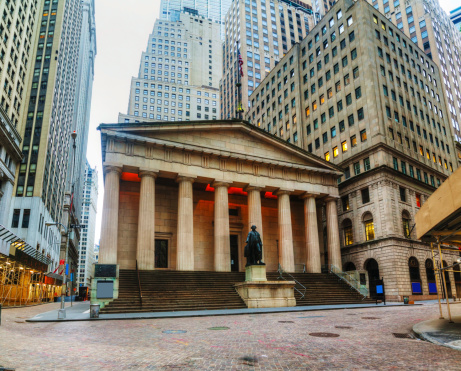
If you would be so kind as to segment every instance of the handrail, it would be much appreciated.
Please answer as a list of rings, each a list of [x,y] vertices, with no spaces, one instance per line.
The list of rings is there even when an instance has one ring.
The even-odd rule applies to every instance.
[[[346,272],[344,272],[339,268],[334,265],[329,265],[329,272],[334,274],[342,280],[343,280],[350,285],[351,289],[355,289],[357,292],[363,296],[362,300],[364,300],[368,295],[368,290],[360,285],[360,282],[356,279],[350,274]]]
[[[137,259],[136,262],[136,268],[137,278],[139,293],[140,301],[142,307],[142,296],[143,298],[142,291],[140,281],[138,266]]]
[[[287,280],[283,277],[283,273],[284,273],[291,277],[292,280],[296,282],[295,283],[300,285],[304,290],[304,292],[302,292],[296,288],[296,285],[294,288],[301,296],[300,300],[301,299],[303,299],[305,295],[307,288],[303,285],[297,280],[289,273],[283,270],[280,263],[278,265],[278,269],[279,277],[276,279],[280,279]]]

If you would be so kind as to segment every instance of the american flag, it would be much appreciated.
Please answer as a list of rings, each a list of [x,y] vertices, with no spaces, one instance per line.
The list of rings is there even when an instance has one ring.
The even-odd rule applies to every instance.
[[[242,77],[244,76],[243,71],[243,63],[244,65],[243,59],[240,53],[240,51],[238,51],[238,60],[239,68],[239,72]]]

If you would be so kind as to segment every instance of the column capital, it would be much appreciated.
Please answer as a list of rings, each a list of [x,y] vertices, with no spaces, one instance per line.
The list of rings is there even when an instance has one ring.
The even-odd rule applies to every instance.
[[[122,166],[117,164],[104,164],[103,166],[103,170],[104,174],[107,174],[113,172],[118,173],[119,177],[122,173]]]
[[[314,198],[319,198],[320,194],[321,193],[311,192],[306,192],[299,197],[302,199]]]
[[[341,198],[338,196],[334,196],[330,195],[323,200],[328,203],[329,202],[333,202],[333,201],[335,202],[339,200]]]
[[[275,192],[275,195],[279,196],[280,195],[286,194],[290,195],[294,190],[282,189],[280,188]],[[274,192],[272,192],[273,193],[274,195]]]
[[[195,181],[196,177],[196,176],[187,175],[183,174],[178,174],[176,178],[176,182],[189,182],[193,183]]]
[[[230,187],[233,182],[231,181],[216,180],[212,182],[211,185],[213,188],[222,187],[226,187],[226,188]]]
[[[251,191],[260,191],[265,187],[261,186],[258,186],[249,184],[248,186],[244,187],[244,191],[248,192]]]
[[[145,169],[139,169],[138,175],[140,178],[145,177],[153,177],[155,180],[158,176],[159,170]]]

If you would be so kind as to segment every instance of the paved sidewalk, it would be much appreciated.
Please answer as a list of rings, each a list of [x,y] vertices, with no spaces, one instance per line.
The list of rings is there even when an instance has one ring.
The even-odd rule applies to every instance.
[[[442,304],[442,308],[444,319],[436,318],[418,323],[413,326],[413,332],[421,338],[432,343],[449,347],[454,349],[461,350],[461,302],[451,303],[450,301],[450,306],[453,323],[449,322],[446,304]]]
[[[333,305],[304,306],[296,307],[270,308],[250,308],[240,309],[208,310],[188,311],[166,312],[121,313],[107,314],[102,314],[97,318],[90,318],[90,301],[74,304],[73,307],[66,306],[66,319],[62,320],[58,320],[58,309],[40,314],[27,320],[27,322],[54,322],[77,321],[117,320],[138,319],[165,318],[198,317],[249,314],[272,313],[309,311],[324,310],[353,309],[364,308],[381,308],[397,306],[403,306],[402,303],[373,304],[355,304]]]

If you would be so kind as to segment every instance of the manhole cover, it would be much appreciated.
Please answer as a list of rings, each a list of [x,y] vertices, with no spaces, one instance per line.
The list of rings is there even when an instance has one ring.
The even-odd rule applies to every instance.
[[[411,334],[407,333],[393,333],[393,335],[395,338],[410,339],[414,339],[414,338]]]
[[[294,323],[294,321],[277,321],[280,323]]]
[[[337,337],[341,336],[339,334],[331,333],[320,332],[318,333],[312,333],[308,334],[311,336],[318,337]]]
[[[335,326],[335,328],[340,329],[351,329],[354,327],[346,326]]]
[[[164,332],[162,333],[169,334],[178,334],[185,333],[188,331],[182,330],[166,330],[161,332]]]
[[[210,330],[228,330],[231,328],[223,326],[217,326],[219,327],[215,327],[207,328]]]
[[[373,320],[379,319],[381,318],[375,317],[362,317],[362,319]]]

